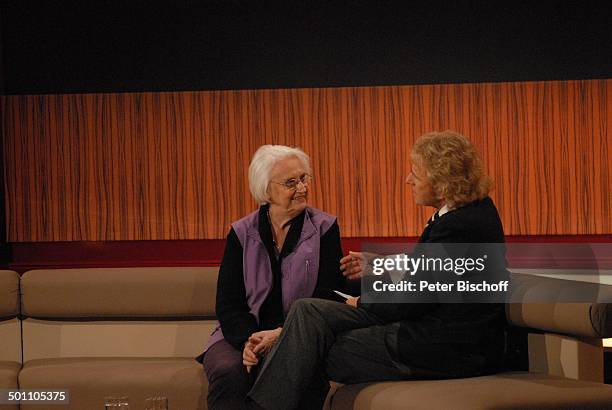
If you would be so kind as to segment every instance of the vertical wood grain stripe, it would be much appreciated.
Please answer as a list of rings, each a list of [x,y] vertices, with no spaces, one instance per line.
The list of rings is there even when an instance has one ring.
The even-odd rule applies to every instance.
[[[8,240],[12,242],[201,239],[225,237],[230,223],[256,208],[248,190],[247,169],[250,158],[259,145],[270,143],[299,146],[312,156],[315,180],[310,203],[338,216],[343,236],[417,236],[431,210],[415,207],[403,181],[409,169],[409,149],[416,137],[431,130],[454,129],[470,137],[478,147],[497,186],[492,194],[498,205],[508,235],[607,234],[612,232],[611,206],[612,152],[609,124],[612,117],[612,80],[575,81],[271,90],[62,95],[2,96],[1,101],[5,167]]]

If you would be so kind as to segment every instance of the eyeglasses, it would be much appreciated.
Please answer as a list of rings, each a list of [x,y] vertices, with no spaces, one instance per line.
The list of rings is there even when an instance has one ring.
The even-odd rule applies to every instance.
[[[291,190],[296,190],[299,184],[305,185],[305,186],[311,183],[313,179],[314,178],[310,175],[308,174],[304,174],[298,178],[292,178],[287,180],[283,182],[279,182],[271,181],[273,183],[284,186],[286,189]]]

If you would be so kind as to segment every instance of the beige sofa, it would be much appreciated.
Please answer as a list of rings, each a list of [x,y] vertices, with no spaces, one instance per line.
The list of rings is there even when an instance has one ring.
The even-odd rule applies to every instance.
[[[20,280],[14,272],[0,271],[0,278],[0,331],[0,388],[14,388],[18,384],[21,389],[68,389],[70,394],[70,405],[22,404],[21,408],[36,410],[65,408],[83,410],[103,409],[105,395],[124,395],[130,397],[131,409],[142,410],[146,396],[167,395],[172,410],[205,409],[207,385],[201,366],[192,359],[200,353],[214,325],[214,308],[217,268],[136,268],[40,270],[26,272]],[[557,408],[612,408],[612,386],[603,385],[603,349],[600,340],[612,334],[612,304],[517,304],[508,306],[507,313],[512,324],[538,329],[529,336],[529,372],[502,373],[498,375],[454,380],[387,382],[339,386],[326,405],[335,410],[449,408],[468,409]],[[16,316],[19,304],[17,286],[21,284],[21,321]]]
[[[489,376],[450,380],[415,381],[376,383],[345,386],[338,390],[331,401],[334,410],[352,409],[356,410],[439,409],[612,409],[612,386],[603,384],[604,376],[604,350],[601,339],[609,337],[612,332],[612,303],[515,303],[506,305],[506,317],[512,325],[530,329],[528,336],[528,350],[529,372],[506,372]],[[597,287],[589,283],[541,277],[532,274],[546,272],[524,270],[512,274],[511,300],[534,301],[552,300],[565,297],[572,297],[579,290],[597,300],[612,301],[612,286]]]
[[[603,349],[601,340],[594,327],[588,330],[586,323],[603,312],[596,305],[568,304],[564,305],[519,305],[509,306],[508,313],[513,323],[533,326],[539,322],[545,333],[529,333],[529,372],[507,372],[489,376],[449,380],[387,382],[351,385],[340,388],[332,399],[332,409],[337,410],[454,409],[612,409],[612,386],[603,384]],[[572,333],[579,337],[564,335],[555,332]],[[584,325],[582,330],[576,329]]]
[[[207,385],[201,365],[193,359],[201,352],[214,324],[214,308],[217,268],[117,268],[111,269],[38,270],[26,272],[21,279],[23,330],[23,367],[19,374],[19,386],[23,389],[69,389],[71,409],[104,409],[104,396],[128,396],[132,409],[142,409],[146,398],[157,395],[167,396],[172,409],[190,409],[205,408]],[[22,409],[41,410],[41,404],[22,405]],[[57,409],[62,408],[55,405],[48,408]]]

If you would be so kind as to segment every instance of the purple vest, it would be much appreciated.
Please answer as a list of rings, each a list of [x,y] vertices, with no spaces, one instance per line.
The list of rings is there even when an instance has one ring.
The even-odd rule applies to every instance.
[[[316,209],[306,207],[303,228],[293,252],[284,258],[281,265],[282,276],[281,280],[283,309],[286,316],[294,300],[311,296],[314,292],[318,277],[320,249],[320,239],[335,222],[336,217]],[[259,323],[259,310],[271,290],[273,281],[272,270],[268,253],[259,235],[259,224],[258,215],[258,210],[231,224],[243,248],[243,268],[247,302],[251,312]],[[218,324],[208,341],[206,349],[224,337]]]

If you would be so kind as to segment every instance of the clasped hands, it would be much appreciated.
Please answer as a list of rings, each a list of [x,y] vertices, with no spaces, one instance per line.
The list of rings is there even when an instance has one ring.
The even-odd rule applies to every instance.
[[[259,359],[270,351],[280,335],[282,328],[281,327],[274,329],[255,332],[251,335],[245,344],[243,351],[243,362],[249,374],[253,367],[259,363]],[[340,259],[340,268],[344,276],[348,279],[358,279],[368,272],[374,258],[380,255],[366,252],[351,252]],[[357,307],[358,297],[354,297],[346,300],[346,304]]]
[[[250,373],[253,366],[255,366],[259,363],[259,359],[270,351],[277,340],[283,328],[280,327],[272,330],[266,330],[255,332],[248,339],[244,346],[243,353],[243,363],[246,367],[247,372]]]

